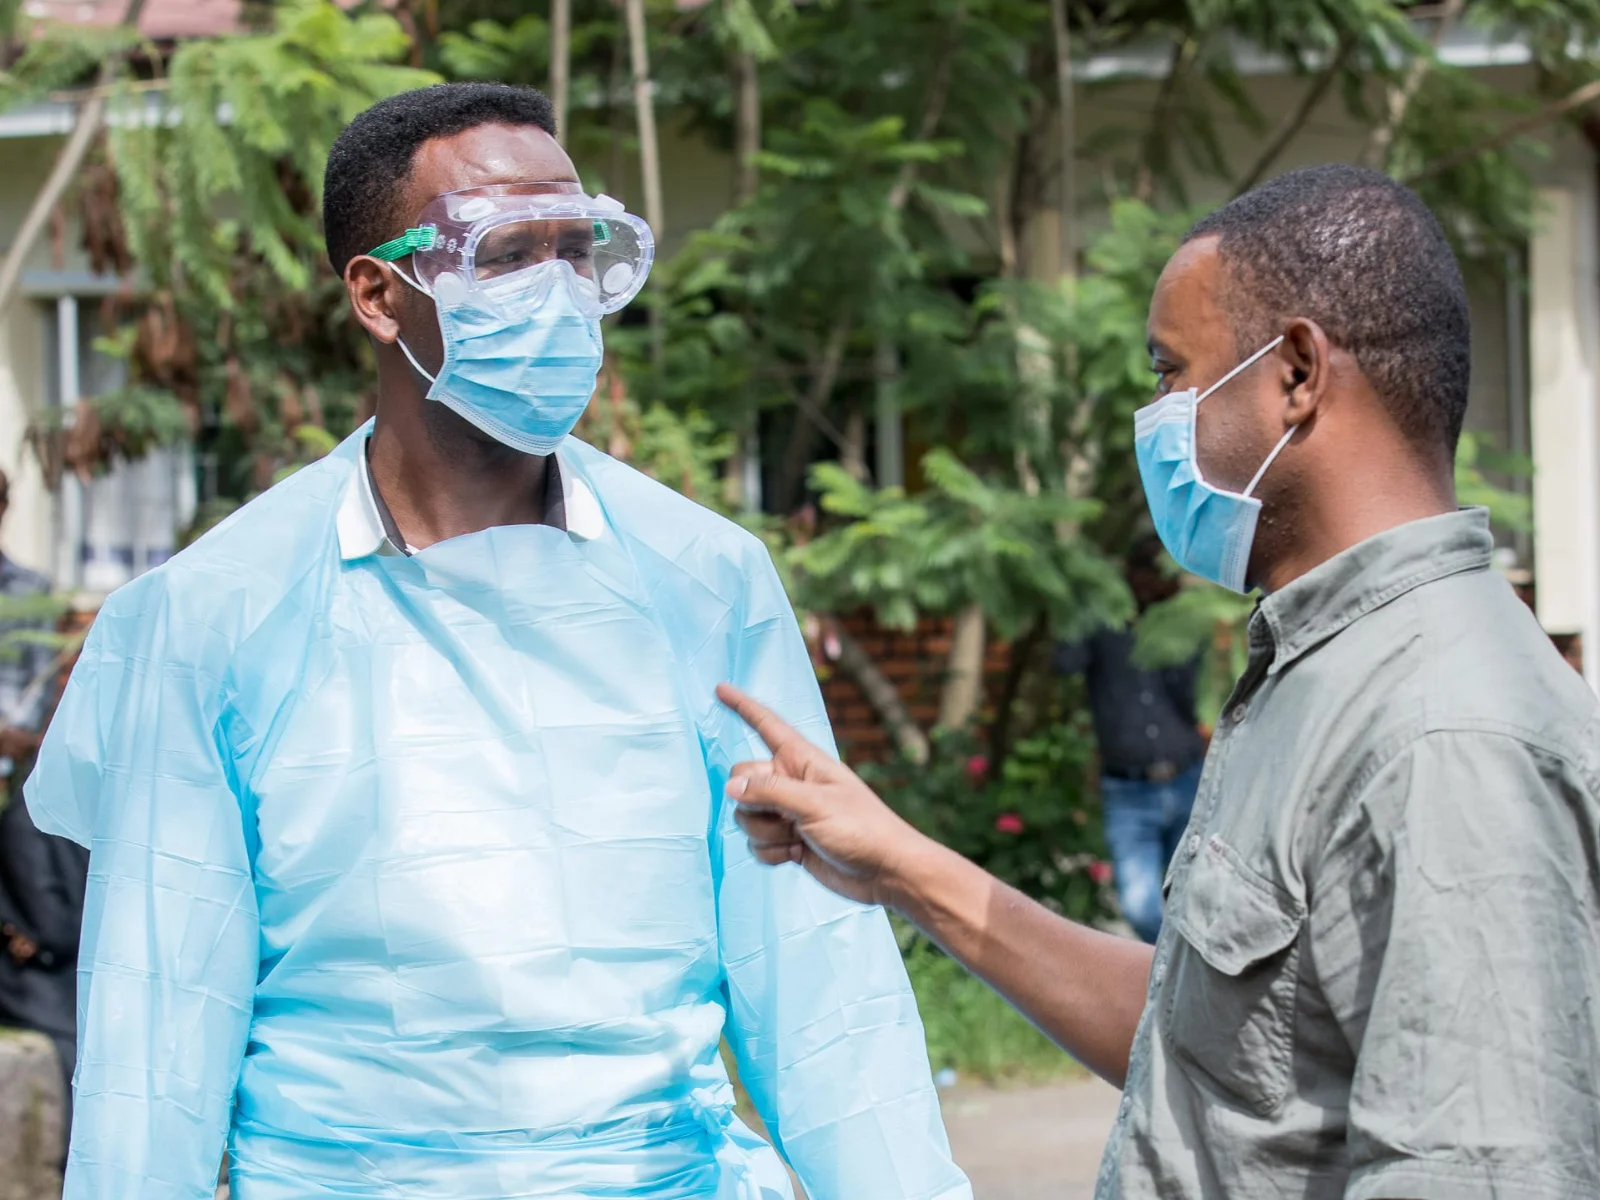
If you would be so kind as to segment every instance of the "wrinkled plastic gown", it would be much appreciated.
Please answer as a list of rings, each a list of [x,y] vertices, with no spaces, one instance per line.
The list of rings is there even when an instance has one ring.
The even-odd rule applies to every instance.
[[[588,542],[547,526],[494,528],[404,556],[341,559],[334,516],[358,465],[364,430],[327,459],[296,474],[169,563],[112,596],[94,626],[26,793],[37,824],[93,847],[80,990],[81,1053],[67,1200],[208,1197],[227,1138],[236,1200],[406,1196],[477,1200],[558,1197],[763,1200],[791,1195],[777,1156],[738,1121],[717,1046],[725,1028],[751,1095],[814,1200],[970,1197],[949,1156],[912,995],[884,914],[833,898],[793,866],[770,871],[754,861],[720,797],[730,764],[761,753],[751,734],[713,701],[714,683],[730,677],[830,744],[814,676],[768,555],[753,537],[571,439],[560,458],[597,496],[605,531]]]

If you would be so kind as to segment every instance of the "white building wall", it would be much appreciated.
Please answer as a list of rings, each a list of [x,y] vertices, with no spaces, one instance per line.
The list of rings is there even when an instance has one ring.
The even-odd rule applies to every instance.
[[[1600,295],[1596,295],[1600,271],[1596,241],[1600,222],[1592,167],[1564,185],[1544,188],[1539,192],[1542,210],[1529,253],[1530,417],[1535,473],[1533,487],[1536,524],[1535,569],[1538,616],[1552,634],[1578,634],[1583,638],[1585,674],[1592,686],[1600,687],[1600,418]]]

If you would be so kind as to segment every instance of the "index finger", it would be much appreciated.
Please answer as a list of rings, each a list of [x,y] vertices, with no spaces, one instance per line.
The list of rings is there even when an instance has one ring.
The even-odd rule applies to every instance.
[[[722,683],[716,689],[718,698],[746,722],[757,733],[774,757],[786,750],[814,761],[827,758],[811,742],[770,709],[730,684]]]

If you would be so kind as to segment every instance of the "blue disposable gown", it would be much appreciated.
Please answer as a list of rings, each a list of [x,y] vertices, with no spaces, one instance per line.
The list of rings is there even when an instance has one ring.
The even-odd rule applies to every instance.
[[[766,1200],[791,1194],[777,1157],[736,1119],[718,1040],[726,1032],[752,1098],[813,1200],[967,1198],[971,1190],[949,1156],[913,997],[884,913],[832,897],[797,868],[756,864],[721,797],[731,763],[763,753],[756,739],[712,697],[724,677],[767,699],[817,742],[832,744],[812,669],[769,555],[745,532],[574,439],[559,452],[562,471],[589,490],[599,532],[587,540],[547,526],[494,527],[404,556],[350,553],[335,529],[361,463],[365,430],[108,600],[93,627],[26,791],[37,824],[92,848],[81,958],[80,1053],[67,1200],[201,1200],[211,1194],[226,1139],[236,1200],[371,1197]]]

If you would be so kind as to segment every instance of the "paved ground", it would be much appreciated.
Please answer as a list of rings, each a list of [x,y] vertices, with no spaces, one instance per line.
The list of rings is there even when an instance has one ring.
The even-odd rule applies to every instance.
[[[942,1094],[946,1123],[956,1160],[973,1179],[975,1200],[1090,1200],[1102,1146],[1116,1116],[1120,1093],[1097,1079],[1087,1078],[1047,1086],[998,1090],[959,1086]]]

